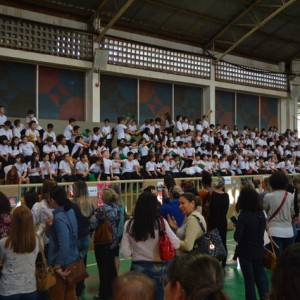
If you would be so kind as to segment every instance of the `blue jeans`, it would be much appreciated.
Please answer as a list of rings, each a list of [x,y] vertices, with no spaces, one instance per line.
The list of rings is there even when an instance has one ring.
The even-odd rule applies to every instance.
[[[248,259],[243,257],[239,257],[239,260],[244,279],[245,293],[245,300],[257,300],[255,286],[255,284],[259,293],[260,299],[266,299],[269,292],[269,284],[268,280],[263,264],[263,259]]]
[[[277,244],[279,248],[278,248],[274,246],[275,253],[277,258],[279,258],[281,254],[288,246],[292,245],[294,241],[294,237],[286,238],[276,237],[272,236],[273,241]],[[269,243],[267,249],[271,250],[271,246]]]
[[[86,267],[87,263],[87,254],[90,244],[90,235],[89,235],[85,237],[80,239],[78,245],[79,243],[79,252],[80,252],[85,264]],[[76,285],[76,295],[80,297],[83,291],[84,287],[84,280],[79,282]]]
[[[166,275],[167,268],[167,264],[166,262],[162,262],[140,261],[134,261],[132,262],[131,271],[134,271],[142,273],[143,273],[148,276],[155,281],[156,285],[156,295],[155,299],[158,300],[163,300],[164,298],[164,279]]]
[[[37,295],[36,290],[35,292],[22,294],[17,294],[9,296],[1,296],[0,294],[0,300],[35,300],[37,299]]]

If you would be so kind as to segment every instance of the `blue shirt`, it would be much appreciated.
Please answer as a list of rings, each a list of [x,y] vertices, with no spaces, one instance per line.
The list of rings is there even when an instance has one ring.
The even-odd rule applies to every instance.
[[[49,235],[48,265],[53,265],[58,264],[62,266],[65,266],[75,262],[78,258],[79,254],[77,246],[78,236],[78,227],[76,217],[73,209],[69,209],[68,211],[64,211],[64,207],[57,207],[53,212],[53,224],[50,228]]]
[[[169,203],[167,204],[162,205],[160,209],[161,209],[161,213],[164,218],[167,219],[168,214],[172,217],[174,217],[176,221],[178,227],[181,227],[182,224],[184,219],[184,215],[182,213],[179,208],[179,199],[170,199]]]

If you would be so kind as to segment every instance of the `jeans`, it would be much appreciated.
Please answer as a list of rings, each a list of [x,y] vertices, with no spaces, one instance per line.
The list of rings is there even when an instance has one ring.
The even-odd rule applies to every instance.
[[[279,248],[278,248],[274,246],[275,253],[277,258],[279,258],[281,254],[288,246],[292,245],[294,241],[294,237],[286,238],[276,237],[272,236],[273,241],[277,244]],[[268,248],[270,250],[271,250],[271,246],[269,243]]]
[[[245,300],[257,300],[255,286],[256,285],[260,298],[261,299],[267,299],[269,291],[269,284],[268,280],[263,264],[263,258],[259,259],[250,259],[242,257],[239,257],[239,260],[244,279],[245,293]]]
[[[115,278],[117,278],[117,271],[115,265],[115,254],[116,250],[107,248],[107,246],[99,245],[95,244],[95,254],[99,275],[100,280],[99,293],[99,297],[103,300],[107,300],[111,298],[112,298],[112,284]]]
[[[131,271],[134,271],[142,273],[143,273],[148,276],[155,281],[156,285],[156,295],[155,299],[158,300],[163,300],[164,298],[164,279],[166,275],[167,267],[167,263],[163,262],[140,261],[139,261],[134,261],[132,262]]]
[[[35,292],[22,294],[18,294],[7,296],[1,296],[0,294],[0,300],[35,300],[37,299],[37,295],[36,290]]]
[[[89,235],[85,237],[80,239],[79,242],[79,252],[80,252],[85,264],[85,268],[87,264],[87,254],[90,244],[90,235]],[[81,296],[82,293],[84,288],[84,280],[79,282],[76,285],[76,294],[77,296]]]

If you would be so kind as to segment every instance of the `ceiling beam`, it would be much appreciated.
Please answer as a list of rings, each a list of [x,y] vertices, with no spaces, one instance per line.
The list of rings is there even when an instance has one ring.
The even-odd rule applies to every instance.
[[[287,1],[281,5],[281,7],[276,10],[262,21],[260,22],[247,33],[243,36],[237,41],[228,49],[214,62],[215,64],[219,61],[221,60],[234,49],[237,47],[250,36],[269,21],[277,15],[283,10],[295,2],[297,0],[289,0]]]
[[[198,11],[188,9],[181,7],[168,3],[158,0],[144,0],[149,3],[150,3],[163,7],[174,10],[180,13],[184,13],[190,15],[196,16],[214,23],[225,25],[227,24],[227,22],[221,19],[210,16],[197,12]]]
[[[232,26],[246,14],[252,9],[253,9],[255,5],[256,5],[263,0],[257,0],[254,2],[240,14],[237,16],[228,24],[217,34],[206,44],[204,48],[207,49],[209,49],[218,38],[222,35]]]
[[[118,20],[127,10],[133,3],[136,0],[128,0],[123,6],[117,13],[109,22],[96,38],[95,41],[97,43],[98,43],[102,40],[106,33]]]
[[[106,5],[109,1],[110,0],[103,0],[100,5],[96,8],[95,12],[91,15],[88,21],[88,23],[89,23],[93,22],[94,18],[98,15],[97,14],[101,12],[102,10]]]

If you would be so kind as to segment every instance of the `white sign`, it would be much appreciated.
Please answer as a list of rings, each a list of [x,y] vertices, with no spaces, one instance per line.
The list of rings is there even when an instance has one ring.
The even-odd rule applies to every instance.
[[[224,177],[225,185],[230,185],[231,183],[231,177],[229,176],[224,176],[223,179]]]
[[[91,197],[97,197],[97,186],[88,186],[88,190],[90,198]]]

